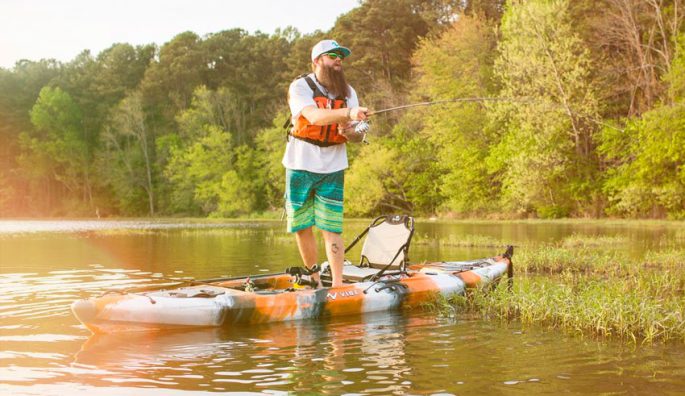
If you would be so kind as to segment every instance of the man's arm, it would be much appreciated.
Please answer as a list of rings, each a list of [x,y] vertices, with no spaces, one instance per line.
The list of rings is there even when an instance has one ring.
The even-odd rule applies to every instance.
[[[367,119],[366,112],[369,110],[365,107],[344,108],[338,109],[321,109],[314,106],[307,106],[302,109],[301,114],[313,125],[319,125],[340,124],[349,121],[359,121]]]

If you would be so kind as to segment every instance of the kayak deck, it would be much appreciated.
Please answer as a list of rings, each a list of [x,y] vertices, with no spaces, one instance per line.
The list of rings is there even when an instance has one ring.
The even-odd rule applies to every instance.
[[[95,333],[107,333],[131,331],[146,331],[178,328],[216,327],[358,314],[377,311],[414,307],[431,301],[440,295],[462,294],[468,288],[493,282],[509,270],[512,261],[507,257],[499,256],[493,258],[469,261],[425,263],[410,265],[406,271],[385,273],[378,280],[358,281],[348,281],[340,287],[308,288],[296,288],[294,276],[284,273],[229,279],[217,279],[207,280],[195,285],[164,290],[155,290],[121,294],[110,293],[101,297],[76,301],[72,305],[72,311],[82,324]],[[346,271],[356,271],[365,269],[346,264]]]

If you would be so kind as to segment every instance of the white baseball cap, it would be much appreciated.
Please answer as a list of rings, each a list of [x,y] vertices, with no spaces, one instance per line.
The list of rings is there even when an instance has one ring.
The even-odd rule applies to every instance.
[[[351,52],[348,48],[340,46],[335,40],[322,40],[315,45],[312,49],[311,56],[312,61],[315,61],[320,55],[337,50],[341,51],[344,57],[348,57],[351,53]]]

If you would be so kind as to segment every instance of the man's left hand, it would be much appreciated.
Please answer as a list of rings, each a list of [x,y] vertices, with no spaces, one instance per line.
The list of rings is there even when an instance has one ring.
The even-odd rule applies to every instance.
[[[357,143],[364,141],[365,133],[359,133],[355,131],[355,123],[348,123],[340,133],[350,142]]]

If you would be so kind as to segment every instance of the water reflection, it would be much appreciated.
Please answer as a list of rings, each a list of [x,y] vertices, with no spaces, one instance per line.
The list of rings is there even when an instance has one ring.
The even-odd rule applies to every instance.
[[[122,383],[142,385],[151,383],[188,389],[210,386],[212,390],[229,390],[240,384],[240,389],[257,391],[266,389],[323,392],[337,395],[347,388],[367,389],[369,383],[387,393],[410,389],[411,382],[405,377],[411,370],[405,358],[406,327],[430,324],[429,318],[411,317],[396,313],[383,313],[341,320],[292,322],[228,329],[208,329],[189,332],[175,332],[129,335],[99,335],[90,337],[74,355],[70,366],[88,370],[102,370],[97,376],[91,371],[89,377],[89,384]]]
[[[107,290],[166,284],[162,280],[130,277],[126,274],[208,277],[276,271],[299,261],[297,250],[278,222],[208,228],[151,228],[148,222],[140,222],[137,231],[85,231],[71,223],[50,225],[61,233],[3,233],[0,221],[0,394],[81,394],[190,395],[223,392],[306,393],[427,394],[444,392],[457,394],[620,393],[680,394],[685,387],[685,349],[681,344],[629,347],[618,341],[596,340],[568,334],[484,320],[459,313],[448,319],[415,311],[384,313],[322,321],[308,321],[223,329],[94,337],[72,317],[68,307],[73,300],[102,294]],[[423,223],[416,230],[425,236],[486,235],[515,243],[558,240],[577,233],[619,236],[615,239],[638,250],[658,243],[664,235],[685,234],[678,228],[602,226],[577,224],[475,223]],[[417,244],[410,253],[413,259],[464,259],[492,254],[492,248]],[[347,224],[345,235],[354,235],[368,224],[366,220]]]

